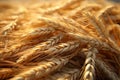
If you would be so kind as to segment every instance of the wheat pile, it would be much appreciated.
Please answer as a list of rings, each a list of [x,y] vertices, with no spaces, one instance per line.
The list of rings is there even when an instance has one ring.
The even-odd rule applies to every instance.
[[[0,4],[0,80],[120,80],[120,4],[118,3],[109,2],[104,0],[60,0],[45,2],[47,1],[39,1],[35,1],[21,2],[7,2],[1,1]]]

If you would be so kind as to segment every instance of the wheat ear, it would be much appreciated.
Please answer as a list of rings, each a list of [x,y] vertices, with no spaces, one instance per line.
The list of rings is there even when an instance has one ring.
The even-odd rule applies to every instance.
[[[62,16],[61,18],[56,17],[46,16],[48,17],[40,16],[39,15],[38,20],[43,21],[49,25],[53,26],[52,27],[61,31],[68,32],[76,32],[74,33],[80,32],[78,28],[77,27],[73,27],[75,26],[70,24],[70,23],[67,22],[67,24]]]
[[[4,35],[6,35],[15,28],[13,27],[16,26],[16,22],[17,20],[14,21],[8,24],[3,28],[1,33]]]
[[[22,63],[30,61],[32,58],[33,57],[39,54],[39,53],[37,52],[42,51],[49,48],[51,46],[52,46],[62,39],[63,35],[62,34],[58,34],[60,35],[57,35],[49,39],[45,42],[41,43],[34,47],[27,50],[21,53],[26,53],[22,55],[17,61],[17,63]]]
[[[109,39],[109,35],[107,31],[105,31],[105,26],[102,21],[103,20],[98,19],[98,20],[93,16],[90,14],[88,16],[94,25],[94,28],[95,26],[98,31],[102,36],[103,37],[108,40],[108,41],[112,48],[116,50],[118,52],[120,52],[120,50],[118,46],[119,45],[116,45],[114,41],[110,38]],[[99,22],[99,23],[98,24],[98,22]]]
[[[18,26],[17,22],[21,20],[20,19],[24,16],[22,15],[23,13],[24,12],[23,10],[22,14],[21,14],[20,15],[21,11],[18,11],[17,14],[13,13],[7,13],[9,14],[8,17],[5,17],[5,20],[2,22],[0,24],[3,24],[4,25],[1,31],[0,32],[1,33],[6,36],[6,35],[16,29]],[[20,6],[18,10],[21,8]],[[22,8],[23,8],[23,7],[22,6]]]
[[[120,21],[120,15],[119,14],[117,15],[110,15],[110,19],[114,22],[116,23]],[[109,19],[105,17],[103,18],[107,21]]]
[[[60,70],[60,71],[50,75],[46,78],[44,79],[42,78],[37,80],[75,80],[79,78],[77,77],[81,74],[80,73],[79,69],[75,68],[71,69],[73,68],[69,68],[65,67]]]
[[[95,16],[91,15],[93,14],[88,13],[87,15],[89,19],[93,25],[99,33],[101,36],[102,37],[106,38],[106,40],[108,36],[107,33],[103,30],[105,30],[105,27],[101,26],[98,22],[98,21]]]
[[[53,28],[40,28],[35,30],[35,31],[33,31],[33,33],[28,34],[25,36],[21,38],[24,38],[25,41],[25,38],[28,40],[27,42],[20,42],[19,44],[17,44],[10,47],[11,48],[5,51],[4,50],[0,52],[0,57],[5,58],[5,57],[8,57],[16,53],[24,50],[29,48],[32,47],[35,44],[39,43],[42,39],[41,40],[36,40],[35,41],[33,40],[33,42],[29,42],[30,41],[30,38],[33,38],[33,37],[35,38],[37,36],[38,37],[38,34],[40,36],[40,35],[45,35],[45,34],[48,34],[54,31],[54,30]],[[24,37],[26,37],[24,38]],[[29,39],[28,39],[29,38]]]
[[[46,13],[52,13],[56,11],[60,11],[59,10],[67,8],[73,4],[77,3],[79,0],[68,0],[65,4],[58,6],[57,6],[53,8],[49,8],[45,11],[43,12]]]
[[[86,59],[84,65],[84,70],[82,74],[83,74],[81,78],[81,79],[86,80],[94,80],[95,72],[95,54],[97,53],[97,49],[94,48],[89,50],[85,52],[84,52],[86,56]]]
[[[90,46],[95,46],[95,48],[97,48],[99,50],[108,51],[113,52],[117,54],[120,52],[116,51],[117,50],[113,48],[105,42],[102,41],[98,39],[93,38],[89,36],[85,36],[77,34],[69,33],[68,34],[75,37],[79,39],[81,43],[88,44],[92,45]]]
[[[15,75],[16,72],[18,72],[18,70],[13,68],[14,69],[8,68],[1,68],[0,71],[0,80],[4,80],[11,77]]]
[[[0,55],[1,58],[3,59],[13,55],[26,49],[30,48],[35,44],[39,43],[41,41],[37,40],[36,40],[32,42],[26,42],[28,43],[22,42],[18,44],[16,44],[10,47],[10,49],[6,50],[1,50]]]
[[[37,78],[40,78],[52,72],[53,72],[58,69],[62,67],[64,66],[62,65],[64,65],[70,60],[67,58],[53,58],[49,59],[45,61],[45,60],[42,62],[40,62],[42,63],[37,66],[31,68],[23,72],[22,72],[14,77],[9,80],[33,80]]]
[[[115,7],[116,6],[110,5],[107,6],[103,8],[103,9],[99,11],[96,17],[97,17],[98,20],[100,18],[103,17],[103,15],[111,9]]]
[[[34,59],[37,58],[35,59],[39,58],[38,62],[40,60],[41,60],[54,56],[65,56],[66,54],[71,55],[68,53],[65,54],[65,52],[68,52],[69,50],[69,52],[79,47],[80,45],[79,41],[70,41],[72,42],[62,43],[60,44],[52,47],[45,51],[40,53],[40,54],[35,57],[33,57]]]
[[[3,65],[3,67],[14,67],[17,68],[15,67],[20,68],[25,68],[23,65],[19,64],[16,63],[11,61],[5,60],[0,60],[0,65],[1,69]]]
[[[35,37],[40,37],[40,36],[49,34],[55,31],[55,29],[51,27],[44,27],[42,28],[37,28],[34,30],[24,35],[22,35],[22,37],[25,41],[26,38],[27,40],[37,38]]]
[[[95,63],[96,61],[96,67],[99,67],[103,72],[104,73],[108,76],[106,77],[109,77],[110,80],[120,80],[120,79],[117,75],[117,74],[112,71],[110,67],[106,64],[104,64],[106,63],[99,59],[96,59]]]

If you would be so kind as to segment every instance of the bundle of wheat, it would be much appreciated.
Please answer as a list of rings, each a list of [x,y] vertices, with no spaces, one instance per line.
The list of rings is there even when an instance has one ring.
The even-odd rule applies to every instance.
[[[0,1],[0,80],[120,80],[120,14],[120,4],[118,3],[109,2],[104,0],[75,0],[43,1],[39,1],[30,1],[26,2],[20,1],[19,2],[15,1]]]

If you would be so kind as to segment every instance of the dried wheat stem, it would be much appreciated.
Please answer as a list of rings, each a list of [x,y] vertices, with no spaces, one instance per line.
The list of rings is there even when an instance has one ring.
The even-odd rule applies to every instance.
[[[58,69],[62,67],[64,66],[62,65],[65,65],[68,61],[70,59],[66,58],[52,58],[50,59],[49,59],[45,61],[44,59],[43,63],[42,61],[40,65],[39,63],[39,65],[26,70],[27,71],[24,71],[12,78],[9,80],[33,80],[37,78],[40,78],[52,72],[53,72]]]
[[[48,77],[44,79],[40,78],[42,79],[37,79],[40,80],[77,80],[80,74],[80,73],[79,69],[72,68],[74,69],[65,67],[60,71],[58,72],[48,76]]]
[[[117,74],[112,71],[110,67],[106,64],[104,63],[106,62],[101,61],[103,60],[97,59],[96,59],[95,63],[96,61],[96,65],[98,68],[99,66],[101,70],[102,68],[103,74],[104,72],[107,76],[107,78],[108,76],[110,80],[120,80],[120,79],[117,75]]]
[[[57,35],[49,39],[45,42],[41,43],[34,47],[22,52],[23,54],[17,61],[17,63],[21,63],[30,61],[32,58],[33,57],[39,54],[39,53],[37,52],[42,51],[49,48],[51,46],[52,46],[62,39],[63,35],[64,34],[61,34]]]

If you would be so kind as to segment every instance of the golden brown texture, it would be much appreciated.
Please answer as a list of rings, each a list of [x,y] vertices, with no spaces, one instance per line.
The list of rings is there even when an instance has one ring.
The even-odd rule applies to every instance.
[[[33,0],[25,2],[21,1],[0,1],[0,80],[120,80],[120,8],[119,10],[120,5],[119,3],[115,3],[104,0],[68,0],[38,1],[31,1]]]

